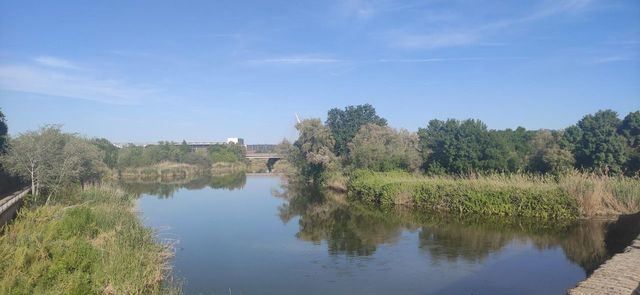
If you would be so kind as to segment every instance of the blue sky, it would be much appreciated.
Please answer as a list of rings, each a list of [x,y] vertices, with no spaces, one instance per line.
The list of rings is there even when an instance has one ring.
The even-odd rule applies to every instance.
[[[12,135],[49,123],[61,123],[66,131],[107,138],[116,142],[144,142],[162,140],[213,140],[243,136],[248,143],[274,143],[285,137],[295,137],[295,112],[304,118],[324,117],[331,107],[370,103],[395,127],[416,130],[435,118],[479,118],[495,129],[523,126],[529,129],[567,127],[588,113],[608,107],[623,114],[640,109],[640,0],[574,0],[494,1],[472,0],[366,1],[0,1],[0,106],[6,115]]]

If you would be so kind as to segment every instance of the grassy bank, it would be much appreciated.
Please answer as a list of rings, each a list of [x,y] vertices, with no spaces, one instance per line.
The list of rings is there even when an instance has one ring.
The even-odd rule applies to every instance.
[[[167,287],[168,261],[172,253],[169,248],[156,242],[152,230],[143,226],[134,211],[131,197],[118,190],[105,188],[89,188],[61,200],[57,204],[22,210],[16,220],[6,228],[0,239],[0,294],[142,294],[175,293],[175,289]]]
[[[464,214],[472,214],[506,216],[521,216],[543,218],[573,218],[585,216],[632,213],[640,210],[640,181],[633,179],[600,177],[575,173],[559,178],[523,175],[491,175],[468,178],[418,176],[401,172],[376,173],[367,171],[356,171],[351,176],[347,185],[347,191],[351,198],[382,205],[408,205],[431,210]]]

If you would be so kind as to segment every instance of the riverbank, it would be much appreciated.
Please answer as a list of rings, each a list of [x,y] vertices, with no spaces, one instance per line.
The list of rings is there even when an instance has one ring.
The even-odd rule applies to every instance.
[[[622,253],[617,254],[598,268],[591,276],[574,288],[567,293],[573,295],[584,294],[640,294],[640,257],[640,236]]]
[[[176,289],[167,284],[170,269],[168,260],[173,255],[169,246],[157,243],[153,231],[143,226],[133,208],[133,198],[117,189],[92,187],[70,195],[55,204],[22,209],[17,217],[0,238],[0,294],[41,294],[54,291],[64,294],[142,294],[179,293]]]
[[[353,172],[347,183],[347,192],[350,198],[381,205],[402,205],[437,211],[464,214],[494,215],[501,216],[516,216],[559,219],[635,213],[640,211],[640,181],[628,178],[603,177],[576,173],[557,178],[545,176],[515,175],[502,175],[498,174],[465,178],[442,176],[423,176],[400,172],[379,173],[361,170]]]

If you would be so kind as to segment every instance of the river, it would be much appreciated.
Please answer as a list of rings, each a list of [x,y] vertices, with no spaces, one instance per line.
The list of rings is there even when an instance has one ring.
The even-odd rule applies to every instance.
[[[562,294],[584,278],[614,253],[619,252],[640,230],[637,217],[617,221],[595,220],[569,223],[557,222],[547,223],[533,220],[460,218],[388,209],[384,210],[348,202],[342,197],[289,183],[276,176],[257,176],[234,174],[171,184],[125,184],[125,189],[140,195],[137,205],[145,224],[156,229],[160,240],[175,243],[176,254],[172,261],[175,278],[180,281],[186,294]]]

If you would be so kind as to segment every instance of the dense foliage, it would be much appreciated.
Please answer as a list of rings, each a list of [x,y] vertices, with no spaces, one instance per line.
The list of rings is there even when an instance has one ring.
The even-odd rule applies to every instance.
[[[102,175],[105,171],[105,165],[99,149],[88,140],[73,134],[63,133],[57,125],[49,125],[35,131],[26,132],[11,140],[7,154],[1,157],[4,168],[30,181],[33,194],[36,198],[42,194],[47,194],[47,201],[64,187],[76,184],[82,185],[100,180]]]
[[[336,108],[329,110],[324,126],[319,120],[306,120],[297,126],[300,136],[293,146],[293,164],[303,176],[313,175],[313,179],[321,179],[320,174],[333,171],[347,173],[356,169],[366,169],[374,171],[386,171],[399,170],[416,173],[418,165],[427,174],[469,175],[486,172],[552,174],[557,176],[575,170],[603,175],[625,175],[638,177],[640,172],[640,111],[632,112],[621,120],[615,111],[605,110],[584,116],[578,123],[563,130],[527,130],[521,127],[503,130],[491,130],[481,120],[469,119],[460,121],[455,119],[431,120],[425,128],[420,128],[417,133],[395,130],[387,126],[387,121],[379,116],[370,104],[348,107],[343,110]],[[310,149],[301,149],[304,145]]]
[[[131,145],[123,147],[117,151],[117,163],[116,167],[120,169],[129,168],[134,168],[150,166],[165,162],[171,162],[205,166],[209,166],[213,163],[234,163],[244,161],[245,150],[242,146],[234,144],[221,144],[212,146],[207,149],[200,149],[192,150],[184,140],[181,144],[170,142],[160,142],[156,144],[144,146],[137,146]]]
[[[330,130],[321,123],[320,119],[309,119],[296,124],[296,128],[299,133],[299,137],[293,144],[288,147],[289,160],[293,165],[297,167],[301,175],[315,182],[319,182],[323,180],[324,173],[336,165],[336,157],[332,150],[335,145],[335,141]]]
[[[153,231],[145,227],[132,209],[132,197],[116,190],[104,188],[89,188],[78,193],[66,194],[65,198],[48,205],[20,211],[19,217],[8,227],[0,238],[0,293],[5,294],[152,294],[177,293],[165,280],[169,274],[167,263],[171,253],[168,248],[157,243]]]
[[[1,110],[0,111],[0,154],[2,154],[6,151],[7,139],[8,127],[6,123],[5,115],[3,114]]]
[[[330,129],[335,142],[334,153],[338,156],[348,155],[349,151],[348,145],[356,135],[362,126],[369,124],[373,124],[386,127],[387,123],[386,119],[382,118],[377,115],[374,107],[369,104],[363,104],[365,105],[349,106],[343,110],[336,108],[329,110],[325,125]]]
[[[398,131],[386,126],[381,126],[374,124],[368,124],[363,126],[349,144],[349,159],[352,166],[358,168],[364,168],[376,171],[389,171],[397,169],[401,169],[409,171],[417,171],[421,164],[420,154],[418,148],[418,136],[405,130]]]
[[[508,216],[518,216],[548,218],[572,218],[577,216],[579,212],[576,200],[570,197],[568,193],[550,182],[538,181],[514,181],[508,178],[480,178],[472,181],[461,179],[442,177],[438,178],[414,176],[404,172],[373,173],[368,171],[357,170],[353,173],[348,185],[349,197],[372,203],[385,205],[402,204],[410,204],[420,208],[460,214],[470,214]]]

